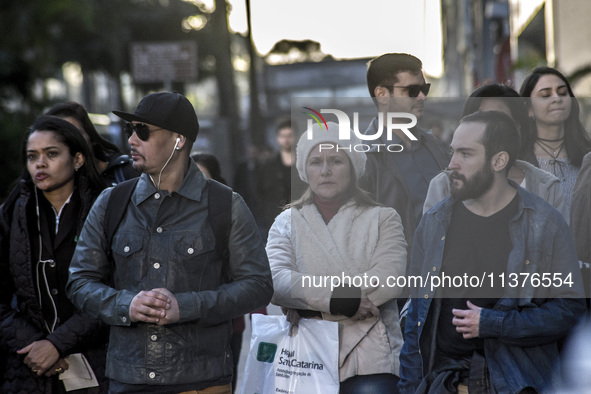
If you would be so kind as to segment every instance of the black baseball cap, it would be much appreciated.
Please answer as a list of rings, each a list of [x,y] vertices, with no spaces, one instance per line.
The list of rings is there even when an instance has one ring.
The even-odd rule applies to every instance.
[[[141,100],[133,114],[120,111],[112,111],[115,115],[129,122],[136,121],[145,123],[160,127],[185,136],[189,139],[194,142],[199,130],[199,125],[196,113],[190,101],[184,96],[175,92],[161,92],[149,94]]]

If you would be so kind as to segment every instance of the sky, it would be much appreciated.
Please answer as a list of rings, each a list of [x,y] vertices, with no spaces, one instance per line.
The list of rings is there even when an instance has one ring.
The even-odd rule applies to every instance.
[[[266,54],[276,42],[283,39],[300,40],[310,39],[320,42],[322,51],[338,59],[375,57],[388,52],[404,52],[413,54],[423,61],[425,72],[431,76],[439,76],[442,71],[442,57],[440,0],[367,0],[363,1],[341,0],[251,0],[253,40],[259,53]],[[246,31],[245,0],[230,0],[232,8],[229,18],[230,28],[238,32]]]

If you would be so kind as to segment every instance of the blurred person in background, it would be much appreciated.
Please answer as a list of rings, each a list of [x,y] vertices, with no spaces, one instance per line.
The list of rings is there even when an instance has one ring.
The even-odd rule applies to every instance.
[[[40,116],[28,131],[22,153],[24,165],[26,169],[0,210],[0,269],[4,274],[0,276],[0,347],[6,351],[8,356],[5,368],[0,371],[2,378],[0,389],[1,393],[65,393],[65,388],[57,377],[70,366],[65,358],[74,353],[83,353],[101,385],[83,392],[94,393],[107,392],[107,382],[104,376],[107,334],[106,326],[90,316],[77,310],[67,298],[65,288],[70,262],[87,214],[103,186],[88,146],[79,131],[70,123],[54,116]],[[12,303],[16,296],[16,306]]]
[[[508,86],[493,83],[483,85],[474,90],[464,105],[462,116],[466,116],[478,111],[500,111],[511,117],[515,122],[519,131],[527,122],[527,108],[517,92]],[[514,165],[510,168],[508,177],[527,190],[541,197],[559,211],[568,223],[569,218],[566,207],[566,200],[558,178],[550,173],[524,161],[516,160]],[[431,180],[425,201],[423,212],[426,213],[430,208],[450,195],[450,180],[447,171],[441,173]]]
[[[527,101],[528,107],[529,123],[522,129],[523,137],[520,158],[557,176],[560,180],[565,196],[568,214],[570,210],[574,186],[585,154],[591,151],[591,141],[579,118],[580,112],[579,104],[567,79],[558,70],[548,67],[537,67],[525,79],[521,86],[520,96],[531,98]]]
[[[141,174],[133,169],[132,162],[129,157],[121,152],[117,146],[99,135],[90,118],[86,110],[81,104],[74,102],[67,102],[58,104],[50,108],[46,113],[48,115],[53,115],[64,119],[73,124],[83,135],[85,140],[91,148],[92,159],[98,169],[99,173],[107,186],[113,186],[126,180],[137,177]]]
[[[221,183],[227,185],[225,178],[221,174],[221,168],[220,164],[218,160],[214,155],[205,153],[197,153],[190,156],[195,162],[203,174],[207,179],[212,179]]]
[[[588,320],[584,320],[573,330],[566,343],[563,354],[562,368],[555,374],[554,379],[556,383],[556,390],[547,392],[554,394],[591,394],[591,341],[588,340],[591,335],[591,322]]]
[[[248,144],[244,152],[244,156],[234,165],[234,175],[232,185],[233,190],[242,196],[247,205],[251,211],[256,221],[262,235],[266,235],[267,229],[263,226],[261,215],[259,214],[260,208],[260,202],[258,198],[257,185],[257,177],[261,164],[267,160],[268,153],[266,149],[262,149],[252,144]]]
[[[266,248],[273,276],[274,292],[272,303],[282,307],[289,321],[296,325],[300,318],[321,319],[339,322],[339,363],[340,393],[397,393],[399,363],[398,358],[403,340],[398,320],[398,307],[396,301],[402,289],[385,285],[387,277],[404,275],[406,265],[406,245],[400,218],[394,209],[380,206],[357,186],[357,181],[364,173],[366,158],[365,153],[347,149],[346,145],[360,143],[357,137],[345,142],[339,140],[339,125],[330,121],[324,131],[316,124],[312,127],[313,139],[309,140],[304,133],[298,142],[296,167],[300,177],[309,187],[302,196],[277,216],[270,230]],[[332,290],[329,286],[309,288],[302,284],[303,275],[325,278],[329,275],[363,276],[379,278],[380,283],[368,283],[358,287],[344,284]]]
[[[262,163],[257,174],[257,194],[260,202],[258,212],[265,233],[264,238],[274,219],[281,212],[282,208],[292,200],[292,196],[300,196],[305,189],[305,184],[299,179],[295,165],[295,152],[292,151],[293,139],[293,132],[291,120],[288,118],[282,118],[277,121],[276,128],[276,140],[279,147],[279,152],[275,155]]]

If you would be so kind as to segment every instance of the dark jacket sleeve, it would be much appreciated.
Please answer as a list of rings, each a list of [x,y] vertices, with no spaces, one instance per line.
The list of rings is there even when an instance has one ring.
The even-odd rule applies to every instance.
[[[61,325],[56,328],[54,332],[46,337],[56,348],[62,356],[78,352],[83,351],[89,340],[95,335],[99,335],[105,326],[101,321],[93,318],[89,315],[81,312],[77,312],[69,319]]]

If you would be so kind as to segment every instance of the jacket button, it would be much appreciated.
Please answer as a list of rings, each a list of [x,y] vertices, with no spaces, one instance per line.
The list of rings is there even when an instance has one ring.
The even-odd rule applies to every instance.
[[[55,289],[51,289],[51,293],[54,297],[55,296],[58,294],[58,290],[54,288]]]
[[[124,252],[126,252],[126,253],[130,251],[130,247],[129,246],[125,246],[124,248]]]
[[[190,254],[193,254],[194,253],[194,249],[192,248],[190,248],[186,251]]]
[[[417,326],[421,327],[419,326],[421,326],[421,322],[419,321],[417,324]]]
[[[51,268],[55,268],[56,266],[56,262],[52,260],[49,262],[50,269]]]
[[[444,235],[441,239],[442,241],[445,240],[445,236]]]
[[[121,318],[121,321],[124,323],[128,322],[127,321],[127,319],[125,316]]]
[[[437,267],[433,267],[433,271],[437,271]]]
[[[155,230],[159,233],[162,233],[163,231],[164,230],[160,227],[159,227]]]
[[[157,335],[151,335],[150,339],[155,342],[155,341],[159,340],[158,339]]]
[[[157,201],[161,196],[159,193],[155,193],[154,197]]]
[[[150,379],[154,379],[156,376],[155,372],[150,372],[148,376],[149,376]]]
[[[156,263],[152,266],[156,269],[159,269],[161,265],[159,264],[161,263]]]
[[[424,296],[425,299],[428,299],[429,297],[428,293],[427,295],[426,293]]]
[[[530,263],[529,259],[528,261],[527,259],[525,262],[526,265],[529,265]]]

